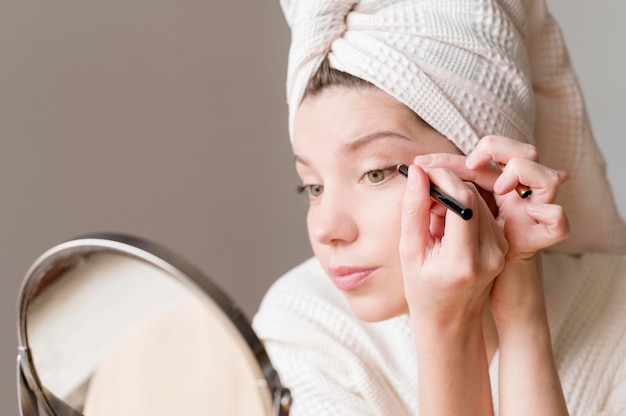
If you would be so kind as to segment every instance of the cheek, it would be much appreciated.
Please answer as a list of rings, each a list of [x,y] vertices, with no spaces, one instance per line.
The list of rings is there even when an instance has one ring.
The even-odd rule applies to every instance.
[[[310,206],[307,211],[306,218],[306,224],[307,232],[309,239],[312,245],[314,243],[314,239],[312,237],[312,226],[314,222],[314,213],[311,208]]]
[[[383,267],[394,274],[400,266],[399,247],[400,235],[401,201],[397,201],[393,196],[383,195],[383,192],[375,192],[368,198],[362,198],[359,204],[352,209],[352,217],[358,225],[358,238],[350,244],[350,252],[355,256],[354,261],[358,263],[369,264],[375,264]],[[318,247],[317,251],[324,256],[325,247]]]
[[[306,222],[307,234],[309,238],[311,245],[313,245],[314,247],[315,242],[313,238],[312,231],[312,226],[314,222],[315,216],[314,212],[313,212],[311,207],[309,207],[307,211],[306,218]]]
[[[366,246],[371,250],[381,251],[390,254],[398,250],[400,238],[402,203],[404,187],[399,186],[383,191],[368,190],[362,193],[354,193],[351,198],[346,197],[342,205],[343,210],[341,216],[343,221],[349,221],[349,225],[344,224],[344,230],[349,228],[351,237],[355,232],[358,237],[352,242],[364,247]],[[306,218],[307,230],[310,242],[315,254],[319,257],[326,246],[315,238],[316,231],[318,226],[318,207],[312,206],[308,209]]]
[[[398,249],[400,238],[400,216],[391,211],[386,211],[385,215],[381,212],[377,215],[369,217],[362,229],[361,235],[369,240],[369,245],[377,247],[379,251],[391,254]]]
[[[326,263],[327,257],[326,253],[328,253],[328,245],[321,242],[316,236],[315,230],[319,227],[318,220],[318,213],[315,207],[309,207],[307,212],[306,219],[307,236],[314,255],[324,264]]]
[[[363,204],[364,209],[363,216],[368,218],[367,224],[374,240],[378,240],[381,244],[384,239],[386,244],[390,244],[397,248],[400,238],[402,203],[402,197],[394,196],[386,199],[382,198],[369,201]]]

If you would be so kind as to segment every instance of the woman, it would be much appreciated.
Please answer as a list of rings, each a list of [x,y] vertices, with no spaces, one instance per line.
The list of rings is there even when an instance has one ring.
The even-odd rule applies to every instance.
[[[577,86],[557,29],[540,1],[426,1],[283,1],[283,9],[292,30],[288,85],[290,128],[295,165],[310,203],[307,225],[315,257],[278,280],[266,297],[253,323],[286,385],[293,390],[295,414],[437,414],[619,414],[626,410],[625,332],[618,316],[626,312],[618,296],[626,294],[625,266],[621,256],[601,256],[587,252],[624,252],[624,225],[617,215],[589,129]],[[467,222],[430,199],[430,181],[473,210],[474,217]],[[599,197],[588,204],[572,197],[592,184]],[[582,149],[592,154],[588,170],[581,174],[578,155],[570,149]],[[520,183],[532,187],[532,197],[523,200],[514,190]],[[396,172],[397,164],[411,164],[407,180]],[[566,208],[573,231],[570,240],[568,222],[561,205]],[[599,213],[593,226],[583,217]],[[551,255],[540,252],[558,243]],[[505,167],[502,172],[493,167],[492,160]]]

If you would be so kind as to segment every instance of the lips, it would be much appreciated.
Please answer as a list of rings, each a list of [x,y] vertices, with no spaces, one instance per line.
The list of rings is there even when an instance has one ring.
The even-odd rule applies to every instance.
[[[336,286],[341,290],[353,290],[369,279],[369,278],[376,269],[377,268],[365,267],[339,266],[329,267],[329,272]]]

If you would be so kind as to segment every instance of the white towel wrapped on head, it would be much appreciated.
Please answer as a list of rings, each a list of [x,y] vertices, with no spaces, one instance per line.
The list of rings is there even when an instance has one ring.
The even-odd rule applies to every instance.
[[[626,253],[626,226],[618,215],[606,176],[604,161],[594,141],[578,82],[571,66],[561,33],[541,0],[280,0],[292,34],[287,85],[290,135],[292,134],[295,112],[303,98],[307,84],[327,56],[331,67],[368,81],[406,105],[465,153],[470,152],[480,138],[492,134],[506,136],[536,145],[544,165],[569,172],[570,180],[561,186],[557,202],[565,208],[571,223],[571,237],[556,247],[566,252],[600,251]]]

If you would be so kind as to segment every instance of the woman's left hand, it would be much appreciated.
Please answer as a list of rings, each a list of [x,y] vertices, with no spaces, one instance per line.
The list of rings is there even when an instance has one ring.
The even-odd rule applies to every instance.
[[[553,204],[559,186],[567,178],[567,174],[547,167],[537,162],[537,151],[534,146],[501,136],[486,136],[467,157],[453,154],[431,154],[426,156],[429,161],[426,166],[423,162],[423,157],[419,156],[415,161],[422,166],[447,168],[453,171],[463,180],[473,182],[488,193],[492,193],[497,207],[497,220],[503,229],[509,245],[507,258],[514,261],[530,259],[539,250],[553,245],[565,239],[569,233],[569,226],[566,215],[561,206]],[[524,200],[514,190],[520,183],[532,188],[532,195]],[[505,165],[502,172],[492,165],[492,161]]]
[[[569,226],[566,214],[561,206],[553,204],[559,187],[567,177],[566,172],[559,172],[537,162],[537,150],[534,146],[501,136],[487,136],[480,141],[475,149],[468,156],[465,162],[467,168],[477,173],[476,183],[484,189],[493,192],[498,208],[498,221],[503,228],[510,246],[508,256],[512,260],[522,260],[531,258],[538,250],[551,246],[565,239],[569,234]],[[487,176],[478,173],[491,168],[491,160],[504,166],[494,182]],[[522,199],[514,189],[521,184],[531,187],[532,193],[527,199]]]
[[[473,182],[493,196],[497,207],[497,221],[503,230],[509,246],[504,268],[494,283],[491,295],[491,307],[498,326],[512,318],[527,317],[538,312],[543,313],[543,299],[540,276],[536,268],[535,253],[541,249],[551,246],[565,239],[570,232],[567,217],[562,207],[553,203],[560,185],[567,177],[566,173],[556,171],[537,162],[537,151],[534,146],[499,136],[487,136],[480,141],[475,149],[467,157],[449,154],[434,154],[426,156],[430,161],[429,166],[444,167],[453,171],[463,180]],[[530,197],[524,199],[514,190],[521,183],[533,189]],[[492,161],[498,162],[505,167],[501,171],[493,165]]]

